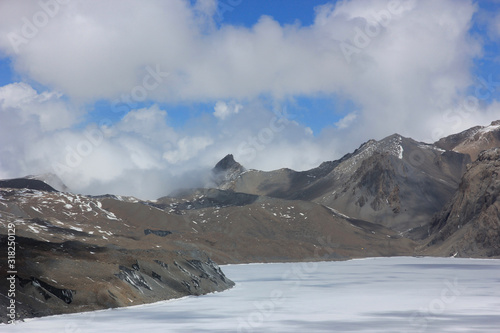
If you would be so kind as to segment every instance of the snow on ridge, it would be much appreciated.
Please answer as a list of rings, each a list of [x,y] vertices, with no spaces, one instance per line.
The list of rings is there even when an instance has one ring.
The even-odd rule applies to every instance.
[[[403,160],[403,154],[404,150],[402,146],[403,138],[399,135],[395,135],[380,141],[369,140],[359,148],[356,154],[340,164],[335,170],[337,174],[351,174],[355,172],[359,166],[359,162],[371,156],[375,153],[387,153],[396,157]]]
[[[346,219],[350,219],[350,217],[342,213],[341,213],[335,209],[328,206],[324,206],[333,212],[334,214],[334,215],[342,217]]]
[[[500,129],[500,124],[498,125],[492,125],[486,126],[480,129],[479,132],[483,134],[486,133],[494,131]]]
[[[422,149],[430,149],[435,150],[441,153],[447,152],[445,151],[447,150],[438,147],[432,144],[419,144],[418,147]]]

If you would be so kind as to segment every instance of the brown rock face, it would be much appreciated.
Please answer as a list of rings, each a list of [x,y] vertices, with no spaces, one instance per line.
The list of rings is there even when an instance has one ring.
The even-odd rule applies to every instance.
[[[15,290],[15,295],[17,319],[142,304],[190,295],[196,295],[228,289],[234,285],[205,253],[194,246],[181,240],[174,243],[170,238],[171,232],[165,223],[161,228],[147,220],[141,219],[126,221],[104,208],[102,202],[118,200],[113,198],[101,199],[44,189],[49,185],[40,186],[40,181],[29,180],[19,181],[2,182],[3,186],[17,186],[0,188],[0,269],[2,273],[0,284],[0,307],[6,309],[12,296],[7,297],[9,289]],[[123,204],[133,210],[140,210],[145,217],[156,209],[143,204],[135,206],[133,198]],[[15,238],[15,244],[8,250],[15,253],[13,266],[6,269],[8,240]],[[2,311],[0,322],[8,322],[7,311]],[[14,271],[11,281],[4,274],[8,271]],[[30,188],[22,188],[25,184]]]
[[[470,165],[464,176],[457,192],[453,198],[434,219],[429,230],[431,235],[427,250],[430,254],[438,252],[465,257],[496,257],[500,255],[500,148],[494,148],[480,153],[476,161]]]
[[[470,155],[472,161],[475,161],[478,157],[481,151],[487,150],[496,147],[500,147],[500,120],[492,122],[489,126],[477,126],[464,131],[441,139],[434,144],[440,148]]]
[[[246,170],[242,165],[235,161],[232,154],[228,154],[228,155],[218,162],[212,170],[212,174],[213,180],[216,186],[222,189],[232,189],[230,183],[235,179],[242,173],[246,171]]]
[[[416,244],[391,230],[375,224],[347,218],[334,210],[312,202],[271,198],[216,189],[202,189],[186,191],[177,197],[165,197],[152,202],[109,195],[92,197],[60,192],[51,192],[28,189],[1,188],[0,193],[0,242],[5,245],[11,224],[15,226],[17,249],[15,286],[16,290],[17,312],[21,318],[83,311],[140,304],[188,295],[200,295],[208,292],[225,290],[233,285],[215,263],[279,262],[294,261],[342,260],[352,258],[380,256],[411,255]],[[6,278],[0,281],[0,294],[5,296],[8,289]],[[6,248],[0,254],[0,263],[7,263]],[[7,306],[8,298],[1,296],[0,306]],[[0,321],[7,322],[7,317],[0,317]]]
[[[240,174],[228,181],[220,183],[220,188],[256,195],[263,195],[277,198],[312,201],[325,206],[333,208],[350,217],[380,224],[401,232],[427,224],[435,213],[440,211],[443,206],[453,195],[470,159],[467,155],[441,149],[436,146],[423,143],[396,134],[379,141],[371,140],[363,144],[360,148],[336,161],[326,162],[314,169],[298,172],[288,169],[265,172],[253,170]]]

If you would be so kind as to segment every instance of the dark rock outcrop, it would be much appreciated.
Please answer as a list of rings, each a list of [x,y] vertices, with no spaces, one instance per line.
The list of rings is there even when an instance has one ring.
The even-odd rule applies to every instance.
[[[160,237],[165,237],[173,233],[170,231],[163,230],[159,230],[145,229],[144,232],[145,235],[153,234]]]
[[[494,148],[480,153],[476,161],[470,165],[461,182],[458,190],[454,196],[441,212],[435,216],[428,230],[429,236],[428,253],[444,252],[448,255],[453,255],[465,257],[487,257],[500,256],[500,148]]]
[[[232,181],[239,177],[246,170],[242,165],[235,161],[232,154],[228,154],[228,155],[218,162],[212,170],[212,174],[215,185],[222,189],[231,189],[230,185]]]
[[[38,190],[48,192],[58,192],[54,188],[44,182],[40,180],[35,179],[19,178],[15,178],[17,179],[0,180],[0,188],[8,188],[23,189]]]

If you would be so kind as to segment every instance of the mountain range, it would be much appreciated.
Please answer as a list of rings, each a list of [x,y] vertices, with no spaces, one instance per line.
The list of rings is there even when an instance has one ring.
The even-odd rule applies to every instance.
[[[420,255],[500,258],[500,179],[500,120],[488,126],[479,126],[441,139],[433,144],[423,143],[395,134],[378,141],[370,140],[351,153],[307,171],[284,169],[267,172],[246,169],[229,154],[214,166],[212,187],[179,190],[164,197],[149,201],[117,195],[88,196],[73,193],[54,175],[33,176],[0,181],[0,237],[6,245],[11,227],[15,225],[16,245],[16,301],[18,318],[23,318],[141,304],[165,299],[224,290],[234,286],[217,265],[232,263],[338,260],[382,256]],[[0,294],[6,296],[7,280],[2,278]],[[7,249],[0,254],[1,266],[7,263]],[[8,297],[0,297],[0,306],[8,306]],[[3,323],[9,318],[1,317]]]

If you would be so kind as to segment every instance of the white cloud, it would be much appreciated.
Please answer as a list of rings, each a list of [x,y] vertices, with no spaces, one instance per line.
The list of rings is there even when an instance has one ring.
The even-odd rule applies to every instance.
[[[213,140],[208,137],[184,137],[177,142],[176,146],[177,148],[171,151],[166,152],[163,154],[163,158],[172,164],[177,164],[177,163],[186,161],[194,157],[201,151],[212,144],[213,144]]]
[[[237,114],[242,109],[242,105],[234,102],[234,101],[228,104],[227,103],[222,101],[218,101],[215,106],[214,108],[215,112],[213,113],[215,117],[219,118],[219,119],[223,120],[227,117],[232,114]]]
[[[61,99],[60,94],[52,92],[37,93],[31,86],[23,83],[15,83],[0,87],[0,174],[2,178],[37,173],[46,168],[46,157],[43,150],[37,150],[34,145],[45,136],[50,136],[56,132],[67,128],[76,123],[80,113],[74,109],[69,110],[67,106]]]
[[[195,185],[200,169],[208,169],[229,152],[247,167],[266,169],[285,167],[305,169],[338,157],[370,138],[379,139],[395,132],[421,140],[433,141],[436,133],[445,135],[498,118],[498,103],[486,107],[480,103],[472,111],[462,108],[467,89],[473,82],[470,71],[474,58],[481,56],[481,43],[468,33],[477,6],[470,0],[414,1],[401,0],[393,9],[386,0],[341,1],[316,8],[316,20],[311,26],[283,25],[265,16],[249,28],[224,24],[218,29],[214,23],[216,1],[201,0],[192,5],[187,1],[72,1],[60,6],[57,12],[29,38],[22,35],[26,25],[42,9],[38,2],[0,1],[0,53],[10,57],[19,76],[50,88],[40,94],[24,83],[0,87],[0,177],[52,171],[55,162],[63,165],[80,150],[81,160],[65,170],[63,179],[76,190],[95,193],[102,191],[153,197],[163,195],[187,178]],[[355,104],[356,110],[314,137],[308,128],[271,112],[260,97],[271,98],[276,104],[295,96],[315,96],[319,94],[338,96]],[[69,105],[104,99],[121,99],[123,95],[132,96],[131,111],[110,128],[73,129],[81,114]],[[168,104],[179,102],[215,102],[214,113],[189,121],[184,129],[173,128],[169,123]],[[147,99],[165,106],[133,109],[142,87]],[[16,54],[8,37],[15,33],[24,38]],[[170,73],[153,82],[148,68]],[[355,47],[347,58],[341,47],[344,43]]]
[[[344,129],[349,127],[354,121],[357,117],[357,115],[355,112],[351,112],[334,124],[339,129]]]
[[[0,88],[0,110],[3,119],[8,119],[15,116],[20,118],[20,123],[26,123],[32,121],[40,122],[40,129],[43,131],[51,131],[57,129],[69,127],[77,122],[78,113],[73,110],[68,110],[66,104],[61,99],[60,93],[46,91],[39,94],[30,86],[24,83],[13,83]]]
[[[391,1],[373,0],[343,1],[318,7],[314,24],[310,26],[281,25],[270,17],[264,16],[250,28],[227,25],[215,29],[216,3],[210,0],[198,1],[192,6],[189,1],[79,1],[75,0],[60,6],[58,13],[15,53],[7,37],[10,32],[21,34],[24,16],[29,19],[42,8],[37,3],[5,2],[0,3],[0,50],[12,57],[16,70],[36,81],[64,93],[73,100],[89,101],[102,98],[115,99],[142,86],[149,73],[146,68],[157,68],[170,75],[162,79],[159,85],[147,91],[147,98],[160,102],[236,100],[249,100],[268,94],[278,99],[294,95],[335,94],[354,101],[359,107],[357,122],[360,128],[368,126],[367,136],[379,137],[395,131],[422,139],[429,136],[430,131],[422,120],[446,112],[472,82],[470,71],[474,57],[481,55],[480,43],[468,34],[472,18],[478,7],[470,0],[417,1],[411,0]],[[341,45],[352,44],[357,50],[346,58]],[[224,118],[228,112],[221,103],[215,115]]]
[[[116,136],[119,133],[127,133],[133,135],[140,136],[151,142],[164,142],[167,144],[177,141],[177,135],[173,128],[169,127],[167,123],[167,112],[159,108],[158,105],[154,105],[149,108],[145,108],[128,112],[119,123],[115,125],[113,131]]]

